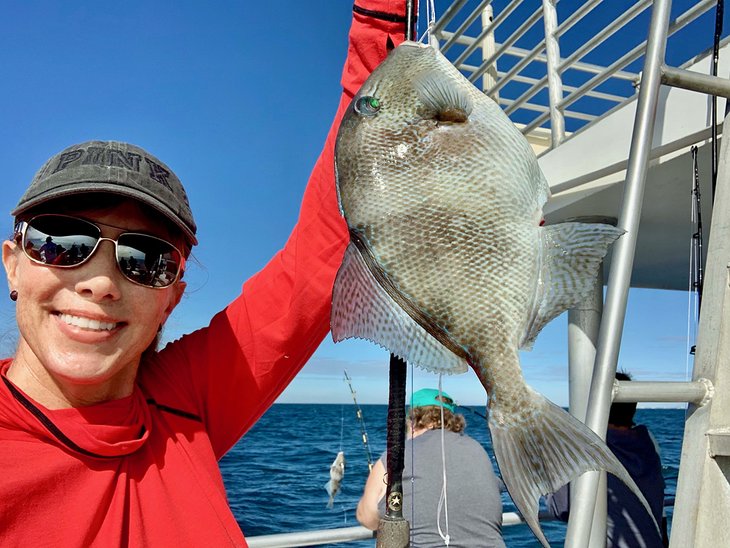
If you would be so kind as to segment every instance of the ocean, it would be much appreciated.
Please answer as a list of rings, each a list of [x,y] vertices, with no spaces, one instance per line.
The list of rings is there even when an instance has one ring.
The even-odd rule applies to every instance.
[[[231,507],[238,522],[247,537],[270,534],[356,526],[355,510],[368,474],[368,453],[362,438],[354,404],[275,404],[222,460],[220,464]],[[647,425],[660,446],[666,487],[664,497],[674,497],[679,466],[685,414],[684,409],[638,409],[634,422]],[[387,405],[361,405],[373,462],[385,450]],[[327,509],[328,495],[323,486],[328,481],[330,466],[339,450],[345,451],[346,472],[332,509]],[[484,414],[484,408],[459,409],[467,419],[466,432],[482,444],[494,461],[486,423],[477,413]],[[526,524],[503,527],[504,541],[509,548],[530,548],[540,546]],[[563,545],[566,524],[554,521],[541,523],[550,544]],[[338,547],[373,547],[373,540],[327,545]],[[509,497],[503,492],[503,511],[516,511]],[[667,513],[671,529],[672,508],[667,508]]]

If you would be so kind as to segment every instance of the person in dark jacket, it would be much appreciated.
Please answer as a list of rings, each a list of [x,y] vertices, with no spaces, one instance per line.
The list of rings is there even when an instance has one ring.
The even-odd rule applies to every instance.
[[[658,548],[668,545],[666,521],[663,517],[664,483],[661,460],[656,443],[646,425],[636,425],[633,421],[636,409],[636,402],[612,403],[609,415],[606,441],[608,446],[633,478],[651,507],[653,518],[649,516],[638,498],[618,479],[609,474],[607,481],[607,547],[633,548],[637,547]],[[547,498],[548,511],[559,520],[568,522],[570,510],[569,486],[568,484]],[[624,372],[616,372],[616,380],[631,381],[631,376]],[[657,531],[654,521],[661,526],[662,534]]]

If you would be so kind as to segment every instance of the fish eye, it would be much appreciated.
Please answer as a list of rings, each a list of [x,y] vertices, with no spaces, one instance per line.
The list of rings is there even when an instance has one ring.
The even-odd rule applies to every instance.
[[[356,112],[362,115],[367,116],[374,116],[380,110],[381,106],[380,100],[378,98],[371,96],[361,96],[356,102],[354,107]]]

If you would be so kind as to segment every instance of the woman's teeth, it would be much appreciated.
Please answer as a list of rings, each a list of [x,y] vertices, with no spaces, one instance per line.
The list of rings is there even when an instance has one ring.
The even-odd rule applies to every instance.
[[[108,322],[73,316],[68,314],[61,314],[60,317],[63,322],[83,329],[96,330],[113,330],[117,325],[116,323]]]

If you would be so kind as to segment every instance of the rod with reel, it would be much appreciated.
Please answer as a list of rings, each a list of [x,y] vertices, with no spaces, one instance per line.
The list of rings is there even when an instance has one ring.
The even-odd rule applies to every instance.
[[[387,425],[387,475],[386,508],[385,516],[380,519],[377,532],[376,548],[406,548],[410,546],[410,523],[403,517],[402,508],[403,497],[402,480],[404,466],[405,440],[405,402],[407,365],[405,361],[391,353],[389,365],[389,399]],[[416,40],[417,0],[406,0],[405,40]]]

